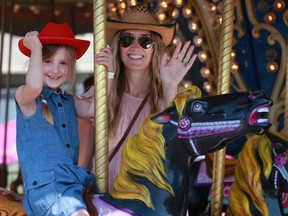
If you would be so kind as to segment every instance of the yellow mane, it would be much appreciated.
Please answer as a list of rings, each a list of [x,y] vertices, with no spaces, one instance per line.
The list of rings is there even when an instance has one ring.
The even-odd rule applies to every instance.
[[[114,188],[111,194],[114,198],[123,199],[133,199],[143,201],[149,208],[154,208],[154,207],[151,201],[151,195],[146,186],[133,181],[134,177],[146,178],[158,187],[169,192],[170,194],[174,196],[173,190],[170,184],[166,180],[166,174],[164,169],[163,160],[165,160],[164,146],[165,140],[162,134],[162,124],[157,124],[151,120],[154,115],[152,115],[143,121],[139,133],[129,138],[123,149],[122,156],[122,161],[119,172],[114,182]],[[196,98],[202,96],[200,91],[196,86],[192,86],[185,89],[177,95],[173,101],[169,106],[171,106],[174,102],[179,116],[182,116],[182,112],[188,98],[192,97]]]
[[[264,216],[269,216],[269,212],[268,207],[264,199],[262,189],[261,180],[260,178],[262,172],[267,180],[272,170],[271,142],[266,135],[251,135],[246,142],[239,156],[238,162],[235,169],[235,179],[230,190],[229,201],[229,206],[226,212],[228,216],[233,215],[241,215],[252,216],[249,203],[250,203],[249,197],[260,212]],[[263,164],[259,164],[259,160],[261,160]]]

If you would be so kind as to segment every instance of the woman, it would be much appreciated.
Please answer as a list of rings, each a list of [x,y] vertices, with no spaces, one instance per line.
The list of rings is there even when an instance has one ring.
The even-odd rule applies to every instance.
[[[95,55],[95,63],[106,67],[108,72],[108,111],[109,109],[108,122],[109,128],[108,132],[109,154],[109,191],[112,191],[114,180],[119,170],[121,159],[121,153],[123,145],[127,138],[138,132],[140,126],[144,119],[153,113],[163,110],[175,96],[180,88],[179,84],[192,65],[196,57],[196,54],[192,55],[195,47],[190,45],[190,41],[186,42],[182,49],[182,42],[178,43],[171,58],[165,50],[171,43],[173,39],[175,31],[175,25],[161,25],[154,14],[147,9],[145,5],[140,4],[126,9],[119,21],[107,20],[107,41],[110,46],[102,49]],[[81,147],[79,165],[86,167],[89,166],[94,151],[91,150],[93,143],[86,147],[84,142]],[[142,103],[143,107],[139,113],[130,131],[127,131],[132,120]],[[86,95],[93,94],[93,88]],[[124,143],[118,144],[122,137]],[[127,136],[123,138],[126,131]]]

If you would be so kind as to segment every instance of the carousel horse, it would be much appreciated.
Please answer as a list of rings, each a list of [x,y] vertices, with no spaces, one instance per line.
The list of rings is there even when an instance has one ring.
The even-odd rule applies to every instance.
[[[226,215],[230,216],[234,215],[257,216],[281,216],[288,215],[287,203],[288,181],[288,138],[278,133],[267,132],[265,135],[253,135],[248,139],[239,155],[238,163],[235,169],[235,179],[230,189],[229,204]]]
[[[123,149],[120,170],[114,182],[114,188],[111,194],[94,194],[92,201],[100,216],[114,215],[121,216],[127,215],[142,216],[179,216],[186,215],[187,209],[189,185],[189,173],[194,159],[200,155],[204,155],[222,148],[227,145],[229,141],[244,134],[251,132],[258,134],[264,133],[270,126],[267,119],[268,109],[274,103],[261,91],[232,93],[214,96],[200,97],[200,90],[194,86],[181,91],[163,112],[148,117],[142,124],[139,133],[129,138]]]

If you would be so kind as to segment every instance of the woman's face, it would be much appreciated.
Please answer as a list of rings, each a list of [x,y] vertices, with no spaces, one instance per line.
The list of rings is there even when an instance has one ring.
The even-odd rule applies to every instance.
[[[58,89],[63,83],[67,81],[68,77],[69,68],[69,64],[67,56],[67,52],[65,48],[62,47],[51,57],[43,60],[42,63],[43,74],[44,78],[44,82],[46,86],[52,89]]]
[[[151,34],[150,31],[142,30],[124,30],[120,35],[119,40],[120,52],[120,56],[126,70],[135,71],[142,70],[149,71],[149,68],[153,54],[154,50],[154,43],[151,38]]]

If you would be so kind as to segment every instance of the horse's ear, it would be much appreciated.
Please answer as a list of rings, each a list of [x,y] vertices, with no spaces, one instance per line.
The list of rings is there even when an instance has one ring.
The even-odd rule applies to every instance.
[[[164,124],[169,123],[171,119],[171,115],[166,113],[161,112],[163,113],[158,114],[153,117],[152,116],[152,121],[153,121],[159,124]]]

